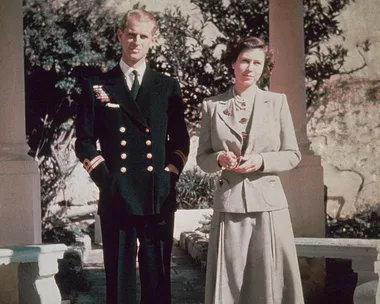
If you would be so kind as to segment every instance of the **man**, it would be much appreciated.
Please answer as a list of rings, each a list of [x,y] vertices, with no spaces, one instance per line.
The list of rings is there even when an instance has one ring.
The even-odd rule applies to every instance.
[[[137,9],[125,14],[118,28],[117,35],[122,47],[122,57],[119,64],[107,73],[87,79],[82,95],[83,99],[78,107],[76,153],[100,191],[99,207],[98,212],[101,219],[107,290],[107,304],[136,304],[136,271],[137,239],[139,240],[138,259],[141,284],[141,303],[164,304],[170,303],[170,265],[174,219],[174,213],[176,209],[175,184],[185,164],[189,150],[189,138],[184,119],[184,109],[179,85],[176,80],[152,70],[146,63],[147,52],[156,40],[158,28],[155,18],[145,10]],[[101,151],[97,151],[96,144],[98,139]]]

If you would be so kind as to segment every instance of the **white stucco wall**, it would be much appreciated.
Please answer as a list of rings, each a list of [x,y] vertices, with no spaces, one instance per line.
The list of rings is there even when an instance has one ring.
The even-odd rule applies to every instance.
[[[344,67],[348,70],[353,69],[361,65],[363,61],[355,45],[365,39],[369,39],[371,43],[370,51],[365,55],[368,65],[367,67],[360,71],[355,73],[355,76],[367,78],[380,78],[380,0],[361,0],[351,4],[341,15],[338,20],[340,21],[341,27],[344,31],[345,40],[341,39],[333,39],[332,42],[341,42],[349,51],[346,63]]]

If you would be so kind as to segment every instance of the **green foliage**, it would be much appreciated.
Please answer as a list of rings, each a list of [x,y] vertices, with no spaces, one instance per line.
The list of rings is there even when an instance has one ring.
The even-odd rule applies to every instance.
[[[349,73],[365,67],[366,63],[359,67],[351,71],[344,71],[342,68],[346,58],[348,50],[339,44],[324,46],[329,42],[331,38],[342,36],[342,30],[339,26],[338,17],[341,13],[353,0],[330,0],[323,2],[319,0],[304,0],[304,10],[305,62],[307,89],[307,106],[318,103],[324,82],[329,79],[332,75]],[[210,49],[214,49],[220,45],[225,43],[228,39],[236,35],[244,36],[249,35],[260,37],[267,41],[269,40],[269,12],[268,10],[269,4],[268,0],[258,1],[249,1],[231,0],[228,5],[222,4],[226,1],[220,0],[192,0],[191,2],[197,5],[201,9],[205,24],[213,23],[222,35],[216,38]],[[358,44],[359,51],[368,51],[370,44],[368,40],[364,40],[363,42]],[[263,84],[267,83],[267,79],[263,79]]]
[[[75,116],[76,109],[73,103],[80,97],[80,88],[78,84],[78,76],[84,76],[98,71],[105,70],[113,66],[120,55],[120,50],[115,37],[114,25],[118,17],[111,8],[104,7],[104,0],[72,1],[32,0],[24,1],[24,17],[25,74],[27,117],[27,136],[32,155],[38,157],[42,155],[52,155],[50,144],[54,141],[55,134],[59,134],[67,120]]]
[[[63,243],[69,245],[76,242],[76,237],[81,237],[86,230],[84,227],[81,227],[77,224],[71,222],[66,216],[62,216],[55,214],[48,214],[42,221],[42,241],[45,243]]]
[[[204,173],[197,168],[193,168],[192,170],[188,170],[183,172],[180,177],[176,187],[177,195],[177,201],[180,209],[204,209],[211,208],[213,203],[213,199],[214,193],[216,186],[217,174],[208,174]]]
[[[23,9],[25,58],[26,123],[27,140],[30,147],[30,153],[39,163],[41,178],[42,217],[43,218],[58,190],[64,189],[66,176],[70,174],[72,168],[67,166],[68,155],[73,143],[74,131],[73,119],[76,112],[75,101],[79,100],[81,91],[77,78],[109,69],[120,56],[120,49],[115,37],[115,24],[119,17],[111,7],[104,7],[104,0],[90,0],[86,1],[72,0],[62,0],[58,1],[46,0],[23,0]]]
[[[327,237],[344,238],[376,239],[380,239],[380,216],[374,211],[369,208],[357,213],[352,216],[348,218],[340,218],[336,219],[329,216],[327,216]]]
[[[196,127],[199,121],[200,107],[204,98],[216,94],[227,89],[231,83],[231,78],[225,66],[221,63],[219,58],[214,55],[215,47],[206,44],[204,32],[206,24],[202,23],[199,28],[195,27],[191,22],[189,16],[183,14],[178,7],[174,9],[167,9],[162,13],[156,13],[156,17],[158,21],[160,29],[160,38],[157,44],[152,50],[149,57],[151,66],[158,71],[177,78],[180,82],[186,109],[185,112],[185,117],[189,126]]]

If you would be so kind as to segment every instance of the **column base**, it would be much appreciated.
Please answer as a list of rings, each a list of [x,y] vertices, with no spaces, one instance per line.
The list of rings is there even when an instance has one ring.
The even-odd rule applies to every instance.
[[[1,246],[11,246],[41,243],[41,212],[40,189],[40,176],[37,163],[32,159],[26,155],[15,155],[0,153],[0,221],[1,225],[0,242]]]
[[[296,237],[325,237],[325,214],[324,193],[323,170],[319,156],[307,154],[303,154],[301,162],[296,169],[279,174],[289,203],[289,207],[294,233]],[[325,258],[317,259],[299,258],[300,269],[305,299],[305,303],[314,304],[323,303],[323,297],[325,282]]]
[[[326,233],[325,222],[325,197],[324,192],[323,169],[319,155],[302,155],[302,161],[295,170],[279,173],[289,204],[289,208],[291,216],[295,237],[325,237]]]
[[[0,265],[0,304],[19,304],[18,291],[19,288],[18,283],[18,262],[13,264],[5,265]]]

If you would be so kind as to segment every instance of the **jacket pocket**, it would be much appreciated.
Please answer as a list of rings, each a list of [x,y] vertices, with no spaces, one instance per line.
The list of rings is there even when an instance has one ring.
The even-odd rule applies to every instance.
[[[230,185],[226,179],[220,179],[217,185],[217,189],[216,187],[214,198],[215,202],[216,205],[220,204],[225,205],[228,201],[231,193],[231,189]]]
[[[110,175],[108,177],[108,181],[104,184],[102,188],[99,189],[99,195],[98,214],[104,216],[105,212],[109,211],[109,213],[114,214],[115,210],[111,210],[116,207],[117,202],[114,201],[114,199],[118,193],[118,189],[116,179],[114,176]]]
[[[167,171],[163,170],[162,170],[156,173],[156,181],[155,186],[156,184],[156,189],[159,199],[159,201],[164,201],[168,196],[170,192],[171,188],[171,173]]]
[[[286,197],[279,177],[277,176],[267,176],[269,177],[262,178],[262,195],[264,199],[267,204],[276,207],[284,207],[288,206]]]

